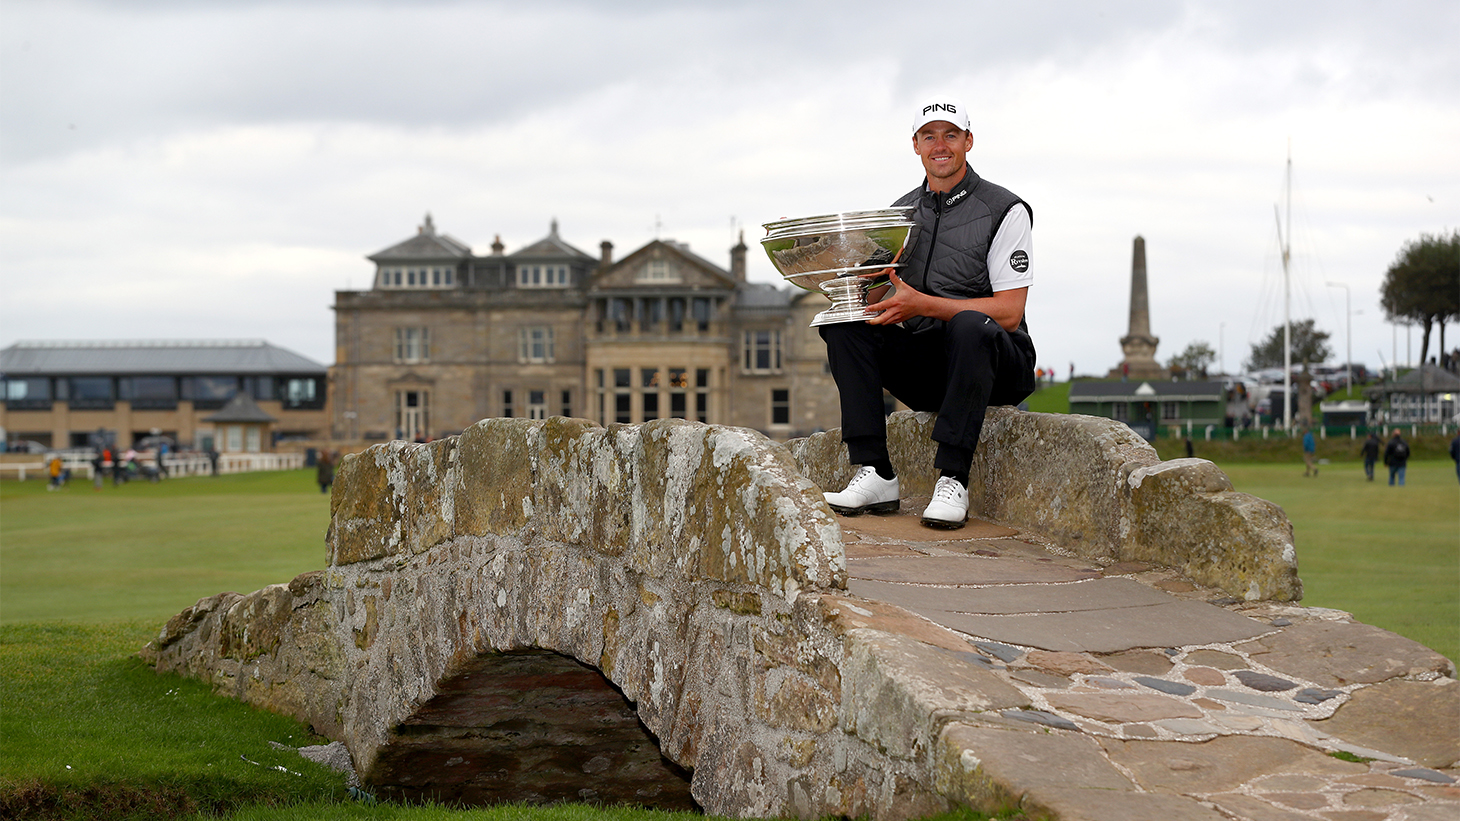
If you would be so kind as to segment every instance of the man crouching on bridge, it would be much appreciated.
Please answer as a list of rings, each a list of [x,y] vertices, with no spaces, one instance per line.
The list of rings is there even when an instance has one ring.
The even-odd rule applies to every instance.
[[[892,512],[899,507],[899,484],[887,452],[883,389],[914,410],[938,413],[932,436],[938,445],[934,466],[941,473],[921,522],[934,527],[961,528],[967,517],[969,471],[988,405],[1018,403],[1034,392],[1035,351],[1023,317],[1031,279],[1032,213],[1028,205],[1012,193],[979,177],[965,162],[973,143],[968,115],[961,102],[938,96],[918,108],[913,123],[913,146],[926,172],[924,183],[893,204],[912,207],[918,231],[901,278],[889,270],[892,291],[868,307],[882,313],[870,320],[820,325],[840,399],[843,437],[852,463],[861,466],[843,491],[824,494],[829,505],[839,513]]]

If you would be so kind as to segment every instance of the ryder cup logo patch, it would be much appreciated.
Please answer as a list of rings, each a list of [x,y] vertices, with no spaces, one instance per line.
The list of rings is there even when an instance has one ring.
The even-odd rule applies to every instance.
[[[1028,255],[1024,250],[1020,249],[1013,252],[1009,259],[1009,263],[1012,269],[1017,272],[1022,273],[1027,271],[1029,266],[1029,259]]]

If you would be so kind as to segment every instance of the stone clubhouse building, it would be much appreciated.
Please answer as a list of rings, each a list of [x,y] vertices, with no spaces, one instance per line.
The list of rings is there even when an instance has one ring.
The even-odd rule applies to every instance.
[[[414,236],[369,256],[376,269],[371,289],[336,292],[336,364],[331,368],[329,437],[336,441],[427,440],[455,434],[483,417],[582,417],[604,424],[679,418],[751,428],[780,441],[839,425],[839,404],[821,339],[808,322],[829,303],[821,295],[747,280],[744,236],[730,251],[728,270],[694,253],[683,243],[659,238],[616,260],[611,242],[602,242],[597,258],[564,241],[554,219],[547,236],[509,254],[498,237],[487,255],[476,255],[467,244],[437,230],[429,214]]]

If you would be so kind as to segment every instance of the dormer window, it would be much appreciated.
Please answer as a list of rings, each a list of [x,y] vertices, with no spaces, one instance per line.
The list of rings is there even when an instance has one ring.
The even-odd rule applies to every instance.
[[[455,268],[448,266],[390,266],[380,268],[380,288],[432,288],[455,287]]]
[[[569,266],[565,264],[518,264],[517,269],[517,280],[519,288],[563,288],[569,285]]]

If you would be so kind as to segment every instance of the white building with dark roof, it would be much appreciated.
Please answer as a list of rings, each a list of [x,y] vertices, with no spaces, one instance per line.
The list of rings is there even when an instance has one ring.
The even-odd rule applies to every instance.
[[[1390,380],[1365,390],[1365,396],[1375,402],[1378,418],[1389,424],[1436,424],[1460,421],[1460,376],[1434,364],[1424,363],[1396,379]]]
[[[243,394],[274,419],[271,438],[257,443],[256,450],[271,450],[275,438],[312,439],[328,433],[327,366],[262,340],[22,341],[0,351],[0,377],[4,401],[0,418],[7,440],[32,440],[54,448],[87,447],[99,429],[121,448],[153,433],[169,437],[184,447],[224,449],[213,423],[205,418],[220,410],[235,396]]]

